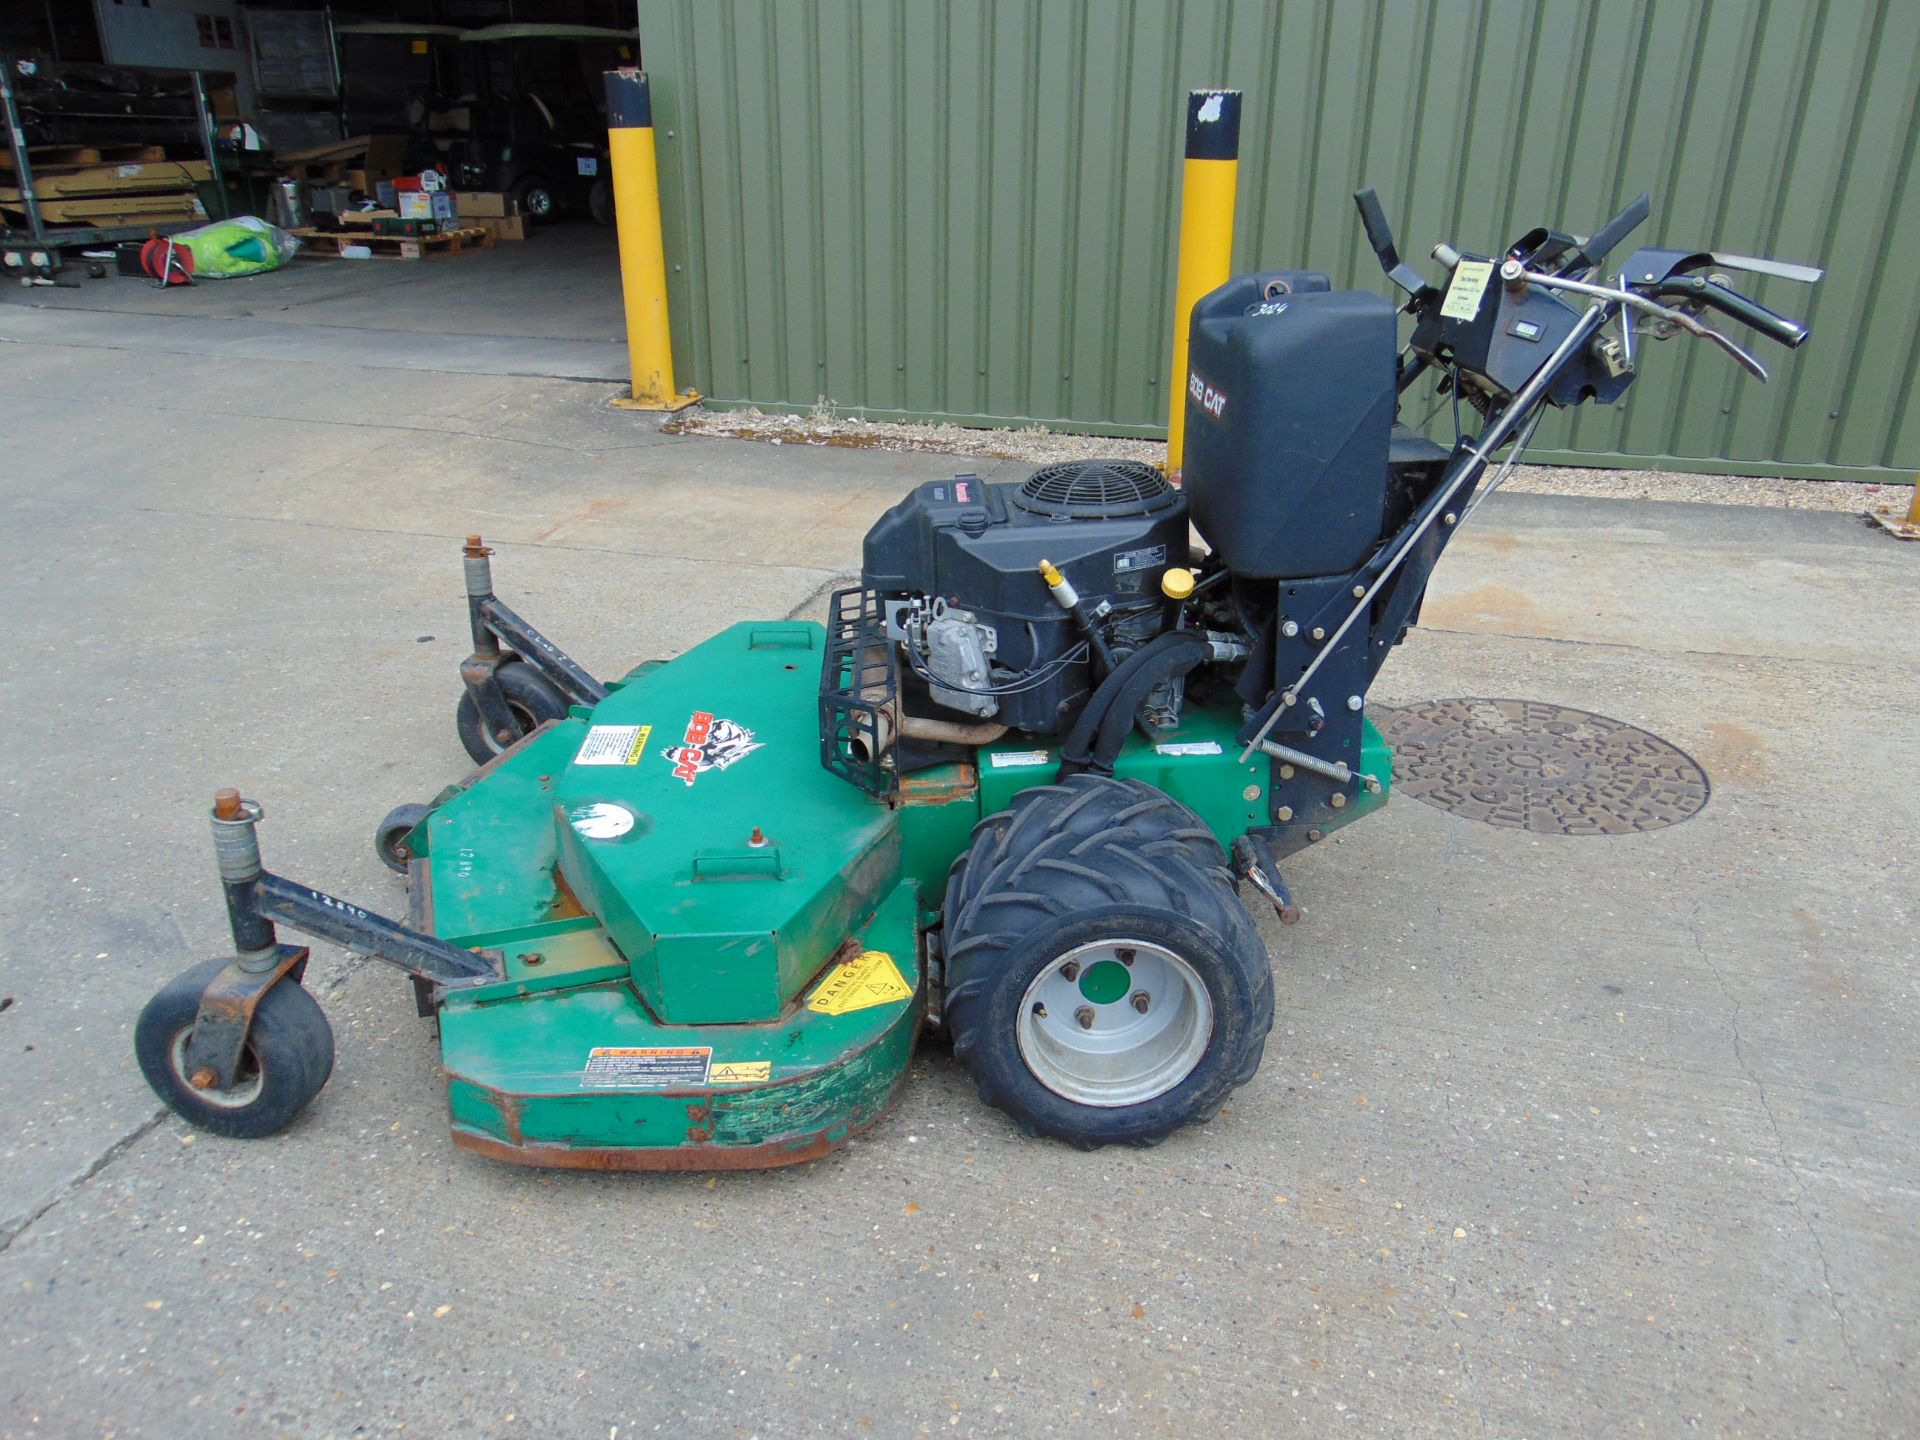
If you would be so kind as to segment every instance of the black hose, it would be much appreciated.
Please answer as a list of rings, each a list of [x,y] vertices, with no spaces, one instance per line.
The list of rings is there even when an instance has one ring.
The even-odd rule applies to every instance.
[[[1209,654],[1208,641],[1195,631],[1164,632],[1124,659],[1100,685],[1082,711],[1065,745],[1060,770],[1061,779],[1085,770],[1095,763],[1097,754],[1107,753],[1107,769],[1133,722],[1134,715],[1145,696],[1165,674],[1188,672]],[[1163,669],[1161,662],[1190,656],[1192,662],[1177,670],[1170,662]],[[1132,683],[1145,672],[1151,672],[1147,683],[1136,690]],[[1106,723],[1113,716],[1114,738],[1109,746]],[[1119,704],[1124,692],[1133,691],[1131,704]]]
[[[1186,675],[1211,655],[1211,646],[1198,632],[1174,632],[1193,642],[1190,646],[1170,650],[1155,658],[1133,674],[1108,706],[1101,722],[1091,761],[1092,768],[1103,774],[1110,773],[1141,706],[1156,686],[1164,681]]]
[[[1116,687],[1157,649],[1164,649],[1177,638],[1177,633],[1167,633],[1158,636],[1125,658],[1097,685],[1071,731],[1064,750],[1060,774],[1062,779],[1083,769],[1090,755],[1099,724],[1116,691]]]

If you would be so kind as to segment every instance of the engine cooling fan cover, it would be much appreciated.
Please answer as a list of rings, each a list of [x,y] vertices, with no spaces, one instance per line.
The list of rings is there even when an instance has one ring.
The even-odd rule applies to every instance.
[[[1180,496],[1154,467],[1134,460],[1090,460],[1057,463],[1037,469],[1011,498],[1013,504],[1027,513],[1052,519],[1105,519],[1156,514],[1178,505]]]

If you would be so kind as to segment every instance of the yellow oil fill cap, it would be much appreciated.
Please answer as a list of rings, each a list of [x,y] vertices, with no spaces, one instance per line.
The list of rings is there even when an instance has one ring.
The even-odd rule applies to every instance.
[[[1195,578],[1190,570],[1178,567],[1171,567],[1164,572],[1161,581],[1161,588],[1165,596],[1176,601],[1183,601],[1191,596],[1195,588]]]

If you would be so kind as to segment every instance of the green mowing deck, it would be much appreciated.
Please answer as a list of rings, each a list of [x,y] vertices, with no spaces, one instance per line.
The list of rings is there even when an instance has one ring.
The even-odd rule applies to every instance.
[[[445,939],[502,953],[504,978],[450,993],[439,1015],[455,1137],[462,1146],[525,1163],[613,1168],[705,1168],[786,1163],[822,1153],[876,1118],[903,1076],[927,1003],[921,934],[936,918],[948,871],[979,819],[1057,774],[1058,745],[1022,736],[982,750],[979,760],[906,776],[895,804],[867,795],[820,765],[818,699],[825,630],[807,622],[737,624],[669,663],[639,667],[592,710],[578,709],[501,757],[430,815],[414,883],[427,885],[431,929]],[[1192,705],[1180,730],[1156,742],[1131,736],[1115,767],[1188,803],[1226,843],[1267,819],[1269,763],[1238,761],[1238,704]],[[1369,723],[1360,740],[1359,768],[1387,779],[1391,757]],[[1357,818],[1385,799],[1361,793],[1340,819]]]

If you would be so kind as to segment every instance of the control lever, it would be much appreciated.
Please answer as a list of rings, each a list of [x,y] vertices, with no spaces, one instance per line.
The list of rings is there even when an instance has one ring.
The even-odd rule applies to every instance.
[[[1394,284],[1416,300],[1420,300],[1430,289],[1421,275],[1398,256],[1395,240],[1374,187],[1366,186],[1355,192],[1354,197],[1369,243],[1388,277]]]
[[[1810,329],[1802,323],[1780,315],[1746,296],[1697,275],[1675,275],[1652,287],[1652,294],[1660,299],[1675,298],[1692,300],[1719,311],[1790,348],[1797,348],[1810,336]]]
[[[1576,249],[1557,273],[1565,278],[1582,275],[1596,266],[1630,233],[1648,218],[1651,208],[1650,194],[1643,192]]]
[[[1824,270],[1818,267],[1771,259],[1719,252],[1710,252],[1710,257],[1714,264],[1727,268],[1804,283],[1816,283],[1824,277]]]
[[[1724,334],[1681,310],[1662,305],[1631,288],[1614,288],[1522,269],[1521,276],[1526,282],[1558,290],[1564,290],[1618,303],[1716,344],[1746,370],[1764,383],[1768,378],[1768,371],[1758,360]],[[1673,332],[1654,329],[1657,338],[1665,338]]]

